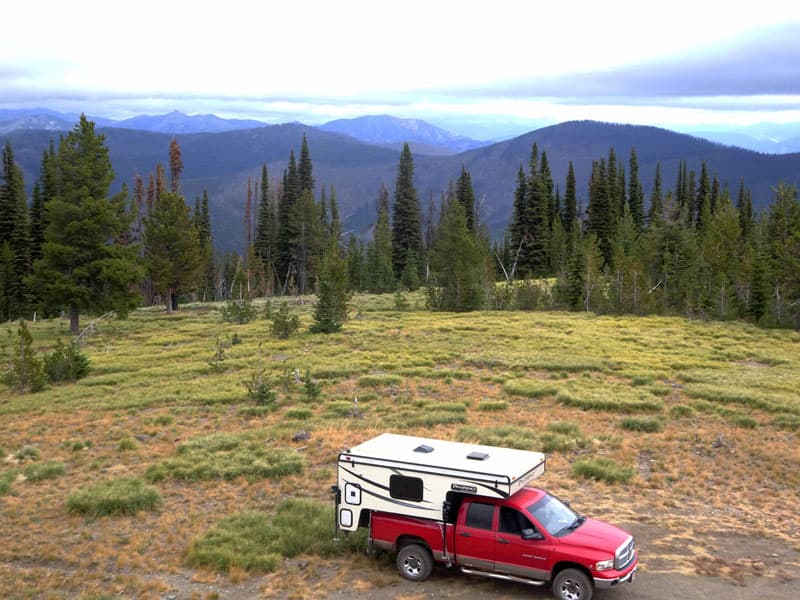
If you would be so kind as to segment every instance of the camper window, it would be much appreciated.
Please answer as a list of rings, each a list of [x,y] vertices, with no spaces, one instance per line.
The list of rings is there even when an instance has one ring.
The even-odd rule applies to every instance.
[[[466,526],[474,528],[490,530],[492,529],[495,505],[474,502],[469,505],[466,520]]]
[[[389,484],[390,496],[395,499],[406,500],[418,502],[422,501],[423,497],[423,483],[421,478],[398,475],[391,475]]]

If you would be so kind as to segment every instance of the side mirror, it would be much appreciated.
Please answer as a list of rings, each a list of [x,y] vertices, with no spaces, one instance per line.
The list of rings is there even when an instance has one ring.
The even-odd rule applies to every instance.
[[[530,528],[526,528],[521,531],[521,538],[525,540],[543,540],[544,536],[536,530]]]

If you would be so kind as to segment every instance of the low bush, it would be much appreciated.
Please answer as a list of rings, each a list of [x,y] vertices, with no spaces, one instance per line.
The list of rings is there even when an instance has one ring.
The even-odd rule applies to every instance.
[[[6,495],[11,492],[13,483],[17,475],[15,471],[11,470],[0,474],[0,496]]]
[[[605,458],[585,458],[577,461],[572,464],[571,471],[573,476],[604,481],[608,483],[617,483],[629,481],[633,475],[633,467],[622,467],[612,460]]]
[[[358,378],[357,383],[358,387],[381,387],[393,385],[398,385],[402,383],[402,377],[395,374],[371,374],[369,375],[364,375]]]
[[[123,452],[135,450],[137,448],[137,444],[134,439],[129,437],[125,437],[119,441],[118,446],[118,450]]]
[[[250,379],[244,382],[244,385],[247,390],[247,397],[259,406],[266,407],[273,409],[276,407],[277,397],[277,393],[274,382],[265,369],[260,369],[252,375]]]
[[[33,463],[24,467],[22,473],[28,481],[35,482],[56,478],[64,474],[65,470],[63,463],[52,461],[46,461],[41,463]]]
[[[25,445],[19,449],[14,453],[14,458],[20,462],[31,461],[38,461],[41,457],[41,453],[39,449],[34,446],[29,445]]]
[[[747,429],[754,429],[758,427],[758,422],[749,415],[742,414],[738,414],[731,417],[731,423],[740,428]]]
[[[120,478],[100,482],[92,486],[80,489],[70,494],[66,503],[66,507],[69,512],[91,517],[96,517],[108,515],[132,515],[143,510],[154,510],[160,506],[162,502],[161,495],[155,488],[148,486],[140,479],[128,478]]]
[[[505,401],[488,401],[480,401],[476,409],[483,412],[498,412],[507,410],[509,406],[509,403]]]
[[[44,355],[43,360],[45,373],[50,382],[75,381],[80,379],[88,375],[90,368],[90,362],[87,356],[82,353],[77,345],[74,341],[65,347],[60,338],[54,349]]]
[[[560,392],[555,399],[559,403],[567,406],[571,406],[585,410],[595,410],[624,413],[655,411],[663,409],[663,402],[658,399],[639,398],[637,399],[626,399],[622,400],[614,398],[604,397],[588,397],[578,398],[565,392]]]
[[[192,440],[179,446],[177,456],[152,465],[147,469],[145,476],[148,481],[157,482],[169,477],[174,479],[190,481],[217,479],[231,480],[240,477],[254,479],[280,477],[301,472],[305,466],[304,458],[293,449],[268,447],[263,441],[248,439],[245,435],[214,434]]]
[[[631,417],[623,418],[619,424],[620,428],[630,431],[649,433],[654,433],[663,431],[663,423],[661,419],[657,418],[643,417],[645,418]]]
[[[285,412],[285,416],[287,419],[302,420],[306,420],[310,418],[313,414],[311,410],[307,409],[299,408],[290,409]]]
[[[299,317],[296,315],[290,315],[287,302],[282,302],[277,311],[272,310],[272,324],[271,331],[273,336],[279,339],[287,339],[297,331],[299,327]]]
[[[789,414],[778,414],[772,421],[773,425],[778,428],[790,431],[796,431],[800,430],[800,416]]]
[[[333,515],[328,505],[303,499],[290,499],[282,502],[273,513],[247,511],[227,517],[192,542],[188,551],[187,560],[190,566],[208,567],[223,572],[229,572],[233,567],[252,572],[272,572],[282,559],[301,555],[315,555],[325,558],[362,549],[366,546],[365,530],[344,537],[336,543],[331,536],[320,533],[333,530]]]
[[[557,394],[559,389],[550,382],[543,382],[527,380],[510,380],[505,383],[503,387],[504,391],[508,394],[530,398],[540,398],[546,396],[552,396]]]
[[[220,309],[220,313],[224,321],[237,324],[245,324],[254,320],[257,316],[257,312],[250,299],[246,297],[239,299],[231,299]]]
[[[670,409],[670,415],[674,418],[684,418],[693,416],[695,411],[692,407],[688,405],[679,404],[677,405],[673,405]]]

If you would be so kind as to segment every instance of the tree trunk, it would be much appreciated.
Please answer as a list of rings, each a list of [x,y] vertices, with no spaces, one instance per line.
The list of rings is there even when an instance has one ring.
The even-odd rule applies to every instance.
[[[76,336],[80,334],[79,327],[79,322],[80,316],[79,307],[76,305],[72,305],[69,310],[70,318],[70,333]]]

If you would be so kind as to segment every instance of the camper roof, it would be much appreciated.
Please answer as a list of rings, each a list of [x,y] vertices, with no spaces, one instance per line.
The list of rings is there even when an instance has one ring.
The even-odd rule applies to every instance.
[[[340,460],[357,459],[365,459],[424,466],[471,473],[495,474],[507,478],[510,484],[544,463],[546,457],[542,453],[515,449],[432,439],[388,433],[384,433],[362,443],[341,454]]]

